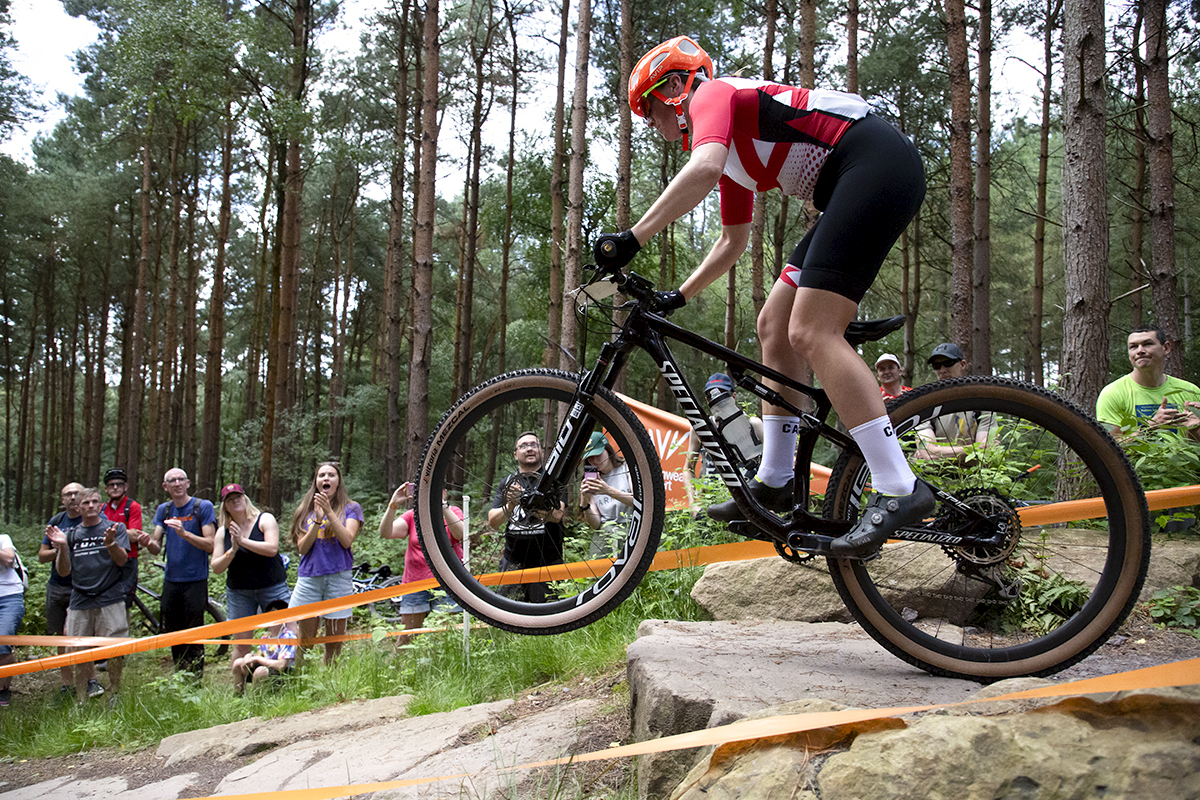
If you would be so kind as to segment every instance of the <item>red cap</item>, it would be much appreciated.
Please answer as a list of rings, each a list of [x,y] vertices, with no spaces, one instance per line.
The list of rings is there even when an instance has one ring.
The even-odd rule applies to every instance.
[[[237,483],[227,485],[220,490],[220,499],[222,502],[231,494],[245,494],[243,488]]]

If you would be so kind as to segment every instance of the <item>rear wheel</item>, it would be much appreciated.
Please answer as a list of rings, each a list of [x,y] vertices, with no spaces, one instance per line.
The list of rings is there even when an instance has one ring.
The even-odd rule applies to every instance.
[[[568,409],[578,387],[579,375],[549,370],[525,370],[493,378],[459,400],[444,416],[427,443],[417,484],[416,515],[421,543],[429,565],[445,589],[470,614],[500,628],[528,634],[551,634],[582,627],[609,613],[634,590],[650,566],[660,538],[665,505],[663,478],[657,453],[644,426],[624,402],[603,388],[589,406]],[[511,448],[521,432],[534,431],[547,450],[553,446],[562,419],[587,431],[601,431],[627,470],[633,501],[599,531],[582,523],[579,512],[581,463],[556,466],[562,481],[557,501],[566,505],[563,561],[576,564],[566,575],[540,567],[498,578],[506,534],[490,530],[485,521],[498,486],[515,467]],[[472,547],[469,568],[459,560],[444,526],[441,507],[444,490],[455,504],[464,494],[472,496],[473,531],[484,533]],[[533,516],[531,483],[513,516],[519,520]],[[530,602],[529,586],[546,588],[546,602]]]
[[[916,474],[954,498],[940,500],[934,516],[906,538],[927,537],[928,541],[889,541],[874,560],[829,559],[836,588],[855,617],[880,644],[904,660],[933,673],[989,682],[1017,675],[1051,675],[1083,659],[1107,640],[1133,608],[1145,577],[1150,551],[1148,511],[1143,490],[1122,450],[1097,422],[1049,391],[1003,379],[977,378],[938,383],[904,394],[889,403],[889,414]],[[846,451],[832,470],[825,508],[826,517],[855,520],[869,493],[870,474],[859,452]],[[990,535],[988,543],[959,548],[938,542],[939,533],[960,533],[970,526]]]

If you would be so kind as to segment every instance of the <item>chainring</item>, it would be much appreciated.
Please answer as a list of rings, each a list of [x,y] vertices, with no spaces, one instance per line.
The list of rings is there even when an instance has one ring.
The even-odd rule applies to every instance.
[[[815,558],[815,554],[795,550],[779,542],[775,542],[774,545],[777,552],[780,557],[789,562],[799,564],[803,564]]]

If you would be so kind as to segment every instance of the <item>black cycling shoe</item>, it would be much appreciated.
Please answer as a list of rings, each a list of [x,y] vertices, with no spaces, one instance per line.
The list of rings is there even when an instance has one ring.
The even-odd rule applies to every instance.
[[[789,479],[783,487],[771,487],[755,479],[751,479],[748,491],[761,505],[776,513],[790,513],[794,504],[794,479]],[[715,520],[725,522],[741,519],[745,516],[733,499],[709,506],[706,510],[707,517]]]
[[[850,532],[830,543],[830,550],[835,556],[859,558],[872,554],[897,530],[918,521],[933,512],[937,501],[929,485],[918,479],[913,492],[908,495],[896,497],[876,493],[869,502],[856,526]]]

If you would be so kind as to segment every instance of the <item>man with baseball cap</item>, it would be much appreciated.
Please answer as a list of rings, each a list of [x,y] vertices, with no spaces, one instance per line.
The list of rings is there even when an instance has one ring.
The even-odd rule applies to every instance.
[[[138,579],[138,569],[139,547],[146,547],[153,555],[157,555],[157,550],[150,547],[152,537],[143,530],[143,511],[141,505],[127,495],[127,474],[122,468],[111,468],[104,474],[104,489],[108,497],[102,508],[103,516],[113,522],[119,522],[125,525],[130,544],[130,549],[124,571],[124,582],[126,593],[126,608],[131,607]]]
[[[927,361],[934,370],[939,380],[962,377],[968,374],[969,365],[961,349],[955,344],[951,342],[945,342],[935,347]]]
[[[916,458],[928,460],[958,458],[963,455],[966,448],[972,445],[986,447],[993,441],[997,426],[993,412],[967,411],[945,414],[918,426],[916,430],[922,441],[922,445],[915,453]],[[952,342],[945,342],[935,347],[927,361],[934,370],[939,380],[945,380],[964,377],[968,374],[969,364],[960,348]]]
[[[912,387],[903,385],[901,364],[897,356],[891,353],[884,353],[878,357],[875,363],[875,369],[882,396],[885,401],[890,400],[907,391],[911,391]]]

